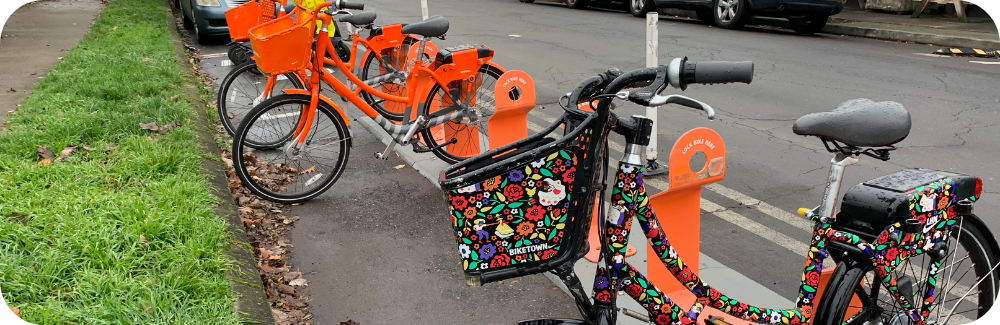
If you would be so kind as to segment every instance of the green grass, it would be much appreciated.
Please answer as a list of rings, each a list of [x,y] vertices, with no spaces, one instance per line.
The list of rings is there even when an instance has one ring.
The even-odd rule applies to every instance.
[[[10,117],[0,134],[0,283],[6,303],[19,308],[24,319],[37,324],[238,324],[233,308],[234,297],[225,274],[232,266],[224,250],[229,240],[224,219],[213,212],[215,197],[210,194],[208,182],[199,165],[204,153],[199,149],[193,105],[183,100],[185,87],[192,87],[193,79],[184,77],[171,43],[168,19],[172,19],[164,0],[115,0],[101,13],[86,38],[57,64]],[[66,144],[93,146],[94,152],[80,148],[66,161],[37,166],[36,145],[49,146],[56,155]],[[160,124],[179,122],[183,125],[161,136],[139,128],[139,124],[154,121]],[[105,153],[99,148],[118,147]]]

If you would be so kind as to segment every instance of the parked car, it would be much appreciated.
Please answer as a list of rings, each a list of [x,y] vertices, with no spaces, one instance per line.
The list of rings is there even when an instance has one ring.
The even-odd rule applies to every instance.
[[[698,19],[706,23],[729,29],[737,29],[743,27],[749,20],[751,16],[762,16],[784,18],[789,20],[791,28],[800,34],[812,34],[820,31],[825,26],[829,16],[839,14],[843,8],[843,0],[614,0],[564,0],[569,8],[581,9],[593,2],[614,2],[623,1],[629,12],[636,17],[644,17],[648,12],[660,8],[670,8],[695,11]],[[535,0],[519,0],[528,3]]]
[[[174,0],[176,5],[180,10],[182,17],[184,29],[194,30],[197,42],[201,44],[207,43],[214,39],[229,39],[229,32],[224,13],[230,8],[235,7],[252,0]],[[295,7],[294,2],[283,0],[278,0],[279,3],[287,3],[285,6],[285,12],[289,12]]]

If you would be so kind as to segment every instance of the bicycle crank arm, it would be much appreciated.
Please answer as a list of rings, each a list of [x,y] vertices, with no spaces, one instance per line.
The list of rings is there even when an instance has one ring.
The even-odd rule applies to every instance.
[[[388,156],[388,152],[392,150],[396,145],[396,141],[390,141],[390,142],[386,149],[382,152],[375,152],[374,155],[376,159],[378,159],[387,160]]]

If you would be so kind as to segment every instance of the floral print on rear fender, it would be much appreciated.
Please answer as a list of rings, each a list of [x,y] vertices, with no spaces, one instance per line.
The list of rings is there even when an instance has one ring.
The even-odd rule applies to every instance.
[[[561,249],[567,223],[567,211],[570,205],[570,194],[576,173],[577,159],[572,152],[564,150],[550,154],[546,157],[515,168],[507,172],[467,186],[446,192],[445,196],[450,206],[450,215],[464,271],[487,270],[511,265],[553,259]]]

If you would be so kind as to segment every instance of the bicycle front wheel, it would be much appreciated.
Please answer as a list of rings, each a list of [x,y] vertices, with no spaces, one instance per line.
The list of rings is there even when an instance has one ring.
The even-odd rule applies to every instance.
[[[236,133],[236,128],[241,122],[246,114],[258,104],[264,100],[262,96],[266,87],[268,76],[259,73],[254,61],[250,60],[229,72],[220,85],[217,94],[217,110],[222,124],[231,137]],[[278,76],[271,91],[272,96],[282,94],[282,90],[289,89],[304,89],[304,85],[295,74],[289,73]]]
[[[444,161],[453,164],[490,150],[488,120],[496,113],[496,102],[494,96],[494,89],[502,73],[500,69],[484,63],[471,80],[461,80],[452,82],[447,86],[454,91],[450,96],[446,91],[436,84],[431,88],[427,98],[421,108],[419,114],[428,115],[438,110],[460,104],[467,108],[461,110],[465,116],[438,126],[431,127],[421,131],[421,136],[426,145],[434,149],[434,154]],[[455,99],[461,103],[454,103]]]
[[[998,256],[988,243],[989,231],[969,224],[960,219],[959,224],[952,233],[948,241],[948,254],[941,262],[933,295],[933,307],[927,317],[928,324],[943,325],[967,324],[981,317],[992,307],[999,283],[996,270],[991,270],[998,262]],[[848,268],[846,271],[837,270],[829,283],[817,309],[815,325],[864,324],[909,325],[914,323],[873,272],[860,266],[848,266],[841,264],[837,268]],[[925,306],[924,299],[927,288],[929,267],[933,260],[927,253],[911,257],[897,266],[893,273],[900,288],[911,287],[912,296],[908,299],[919,311]]]
[[[350,153],[351,141],[349,130],[340,113],[323,101],[318,102],[313,121],[309,126],[304,141],[299,141],[300,123],[305,120],[302,114],[309,106],[311,96],[286,94],[273,97],[263,102],[247,114],[233,140],[233,162],[237,175],[245,186],[255,194],[270,201],[287,204],[307,201],[323,193],[333,185],[344,171]],[[256,148],[247,142],[262,143],[275,143],[271,148]]]

